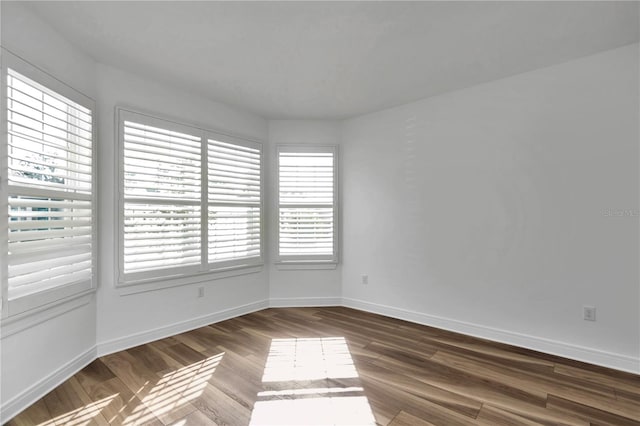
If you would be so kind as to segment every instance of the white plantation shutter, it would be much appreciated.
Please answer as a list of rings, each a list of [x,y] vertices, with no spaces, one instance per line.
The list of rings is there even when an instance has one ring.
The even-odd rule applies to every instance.
[[[221,262],[228,264],[246,263],[250,259],[259,259],[261,255],[261,145],[245,143],[241,144],[224,142],[208,138],[208,263]]]
[[[94,231],[93,206],[93,117],[90,109],[42,85],[11,69],[7,69],[6,81],[7,143],[8,250],[7,262],[8,294],[10,299],[66,285],[83,285],[86,289],[92,286]]]
[[[119,110],[121,156],[120,241],[120,283],[127,285],[168,278],[180,278],[234,267],[253,266],[262,262],[261,237],[261,144],[223,135],[125,110]]]
[[[335,186],[336,182],[335,157],[335,148],[318,148],[314,149],[289,147],[280,147],[278,152],[279,212],[279,224],[278,243],[280,260],[336,261],[336,247]]]
[[[122,126],[124,151],[123,161],[124,223],[124,273],[128,274],[197,265],[201,263],[201,159],[200,137],[186,132],[172,130],[169,124],[149,125],[138,121],[125,119]]]

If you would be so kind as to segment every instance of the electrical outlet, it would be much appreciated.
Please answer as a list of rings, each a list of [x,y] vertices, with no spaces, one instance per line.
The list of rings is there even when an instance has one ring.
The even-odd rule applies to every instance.
[[[596,321],[596,308],[592,306],[583,306],[583,316],[584,320],[591,321]]]
[[[204,297],[205,291],[204,287],[199,287],[198,290],[198,298],[200,298]]]
[[[361,278],[361,283],[364,285],[368,285],[368,275],[362,275]]]

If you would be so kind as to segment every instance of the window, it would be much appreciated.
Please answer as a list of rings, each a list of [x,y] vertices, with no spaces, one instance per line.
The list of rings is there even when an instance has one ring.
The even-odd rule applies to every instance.
[[[11,55],[6,55],[9,64],[3,69],[4,83],[7,143],[3,148],[2,157],[6,165],[3,169],[3,197],[7,202],[7,244],[3,248],[7,261],[3,276],[11,314],[18,313],[10,306],[13,300],[28,298],[40,301],[28,304],[30,308],[93,288],[95,243],[93,139],[93,102],[43,73],[34,69]]]
[[[336,147],[305,147],[279,146],[278,151],[278,258],[280,262],[337,262],[336,171]]]
[[[121,157],[120,183],[121,187],[121,271],[120,282],[126,284],[169,278],[191,276],[232,268],[258,265],[262,263],[261,218],[262,203],[261,168],[261,145],[255,142],[215,133],[125,110],[119,110]]]
[[[260,149],[208,139],[208,225],[209,229],[208,244],[209,262],[236,261],[260,256],[261,241],[260,234],[261,225],[260,218],[261,202]]]

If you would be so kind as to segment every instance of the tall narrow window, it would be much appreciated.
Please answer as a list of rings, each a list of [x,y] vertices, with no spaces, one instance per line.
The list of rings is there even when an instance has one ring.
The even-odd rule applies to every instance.
[[[93,127],[92,102],[79,94],[80,104],[8,67],[6,71],[6,129],[7,133],[6,160],[6,194],[8,205],[7,290],[9,300],[46,291],[52,294],[56,289],[65,288],[67,294],[92,288],[94,239]]]
[[[227,136],[125,110],[119,110],[121,155],[121,186],[120,283],[127,284],[170,278],[182,278],[224,269],[257,265],[262,262],[261,225],[262,188],[261,183],[261,144]]]
[[[337,262],[336,235],[337,224],[336,215],[336,155],[334,147],[298,147],[280,146],[278,150],[278,215],[279,219],[278,234],[278,252],[280,261],[321,262]]]

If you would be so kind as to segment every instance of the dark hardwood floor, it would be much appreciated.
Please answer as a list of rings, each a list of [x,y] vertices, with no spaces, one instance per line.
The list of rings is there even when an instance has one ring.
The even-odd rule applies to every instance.
[[[375,424],[397,426],[446,425],[640,425],[640,376],[620,372],[350,309],[337,307],[268,309],[99,358],[11,421],[9,425],[41,425],[72,426],[89,424],[162,425],[260,425]]]

